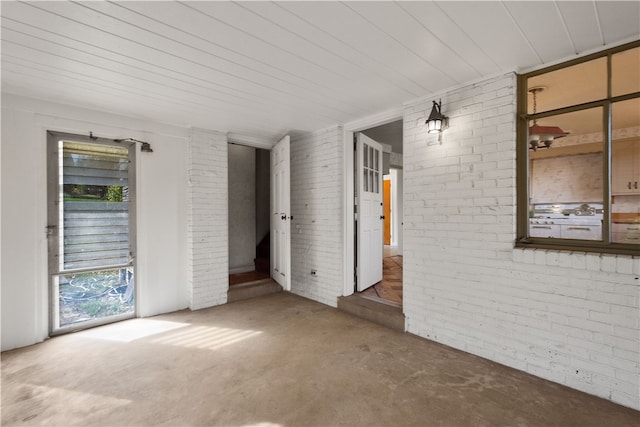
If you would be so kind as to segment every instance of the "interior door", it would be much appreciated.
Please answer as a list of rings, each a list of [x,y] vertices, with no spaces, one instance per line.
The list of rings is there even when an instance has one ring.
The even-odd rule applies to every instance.
[[[51,333],[56,333],[84,328],[135,316],[135,288],[134,265],[135,243],[135,173],[135,145],[124,142],[118,144],[112,140],[76,135],[49,132],[48,143],[48,221],[47,231],[49,258]]]
[[[284,290],[291,290],[290,274],[291,270],[290,263],[290,226],[292,218],[290,208],[290,136],[286,136],[271,149],[271,270],[271,277],[282,286]]]
[[[384,217],[383,213],[382,162],[382,145],[363,134],[356,133],[356,166],[357,192],[356,196],[357,218],[357,291],[362,291],[382,280],[383,258],[383,223]]]

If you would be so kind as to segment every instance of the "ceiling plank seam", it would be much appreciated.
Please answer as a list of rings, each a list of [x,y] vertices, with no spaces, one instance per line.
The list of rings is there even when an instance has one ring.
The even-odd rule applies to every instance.
[[[504,10],[511,20],[513,24],[527,45],[534,54],[538,60],[539,64],[545,63],[527,36],[506,5],[503,1],[499,1]]]

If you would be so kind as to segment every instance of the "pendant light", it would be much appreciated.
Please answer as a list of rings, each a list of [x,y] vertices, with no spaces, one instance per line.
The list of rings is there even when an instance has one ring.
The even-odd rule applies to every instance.
[[[537,124],[537,119],[533,119],[533,125],[529,127],[529,148],[535,151],[539,148],[550,148],[554,140],[565,136],[569,134],[569,132],[564,132],[560,127],[554,126],[542,126]],[[533,95],[533,114],[535,115],[537,111],[537,94],[541,92],[545,89],[542,85],[537,87],[533,87],[528,90]]]

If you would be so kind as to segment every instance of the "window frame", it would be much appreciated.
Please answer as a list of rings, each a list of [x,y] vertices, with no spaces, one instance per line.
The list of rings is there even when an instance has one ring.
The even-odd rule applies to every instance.
[[[640,98],[640,91],[612,97],[612,56],[617,53],[631,49],[640,47],[640,40],[613,48],[527,73],[517,75],[516,171],[516,232],[515,247],[566,251],[608,253],[636,256],[640,256],[640,245],[611,242],[612,217],[611,212],[611,145],[612,123],[611,107],[614,103],[631,99]],[[528,237],[529,231],[529,164],[528,121],[561,114],[589,109],[595,107],[603,107],[603,171],[603,201],[604,205],[603,226],[603,240],[599,241]],[[528,114],[528,79],[536,76],[601,58],[607,56],[607,94],[606,98],[532,114]]]

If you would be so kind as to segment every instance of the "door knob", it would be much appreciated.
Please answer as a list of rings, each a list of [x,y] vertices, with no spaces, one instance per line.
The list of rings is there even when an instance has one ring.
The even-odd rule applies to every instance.
[[[282,215],[281,218],[281,220],[286,220],[286,215]]]
[[[380,217],[381,220],[385,219],[385,217],[386,216],[382,215]]]

